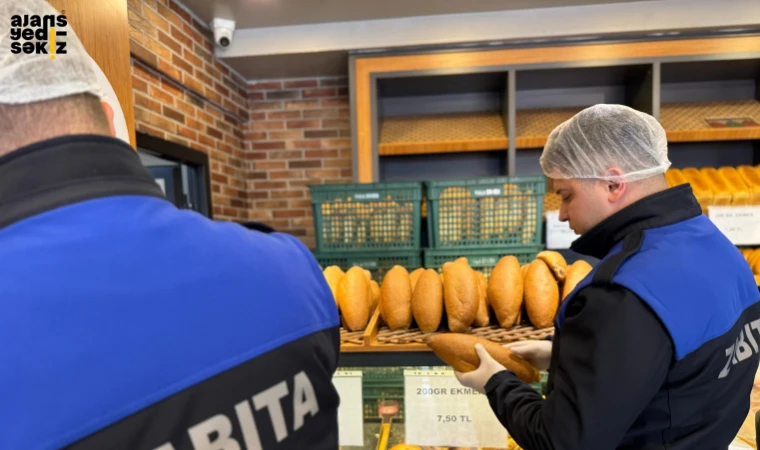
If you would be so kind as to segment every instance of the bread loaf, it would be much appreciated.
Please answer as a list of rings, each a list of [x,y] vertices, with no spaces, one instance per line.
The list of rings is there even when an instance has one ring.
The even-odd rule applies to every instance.
[[[344,325],[349,331],[360,331],[365,329],[369,320],[370,312],[370,301],[371,289],[363,270],[359,267],[351,267],[342,278],[338,286],[337,293],[338,300]]]
[[[591,272],[592,266],[585,261],[581,260],[578,260],[568,267],[568,268],[562,291],[562,301],[564,301],[567,296],[577,285],[581,281]]]
[[[448,333],[431,336],[426,343],[439,358],[459,372],[469,372],[478,368],[480,364],[480,359],[475,348],[478,343],[482,344],[491,357],[508,369],[514,372],[519,378],[527,383],[534,383],[540,379],[538,370],[523,359],[508,349],[503,347],[497,343],[476,336],[456,333]]]
[[[689,167],[681,170],[682,173],[691,186],[694,194],[698,201],[704,213],[707,213],[707,207],[712,204],[712,192],[710,187],[700,172],[695,168]]]
[[[523,278],[524,279],[526,275],[530,264],[525,264],[520,267],[521,271],[521,274]]]
[[[378,307],[381,294],[379,285],[376,281],[372,280],[370,282],[370,293],[371,291],[370,300],[370,315],[371,317],[375,310]]]
[[[718,168],[718,173],[723,177],[731,191],[732,195],[732,205],[738,206],[745,205],[751,205],[751,192],[739,173],[735,168],[727,166]]]
[[[503,257],[492,270],[487,289],[487,295],[499,325],[504,328],[511,328],[516,322],[523,300],[523,296],[524,284],[519,262],[515,256],[509,255]]]
[[[559,292],[558,285],[552,273],[544,261],[537,259],[530,264],[526,275],[524,291],[527,313],[530,320],[536,328],[542,328],[551,327],[559,307]]]
[[[754,205],[760,205],[760,170],[748,165],[742,165],[737,167],[737,171],[746,185],[750,194],[749,204]]]
[[[732,191],[728,184],[721,174],[714,167],[707,167],[700,170],[700,171],[710,188],[713,194],[713,205],[718,206],[726,206],[731,204],[733,196]]]
[[[404,329],[408,329],[411,325],[412,321],[412,317],[411,300],[412,296],[411,283],[409,274],[405,268],[397,265],[387,272],[381,287],[381,297],[380,301],[382,305],[381,311],[383,319],[392,331]]]
[[[419,268],[410,273],[410,278],[412,289],[413,292],[419,279],[421,275],[425,272],[425,268]]]
[[[748,259],[748,262],[753,273],[760,274],[760,248],[753,250]]]
[[[679,169],[670,169],[666,171],[665,177],[669,187],[672,187],[683,184],[687,184],[688,182],[682,173]]]
[[[328,266],[323,272],[323,273],[337,305],[338,304],[337,293],[337,289],[341,279],[344,275],[344,272],[339,267],[335,266]]]
[[[479,303],[477,315],[473,323],[476,327],[484,327],[489,325],[490,321],[490,310],[487,298],[487,280],[483,272],[475,271],[476,278],[478,282],[479,292]]]
[[[437,272],[432,269],[426,269],[421,275],[413,292],[411,305],[413,317],[421,331],[425,333],[431,333],[437,331],[443,317],[443,287]]]
[[[444,302],[448,320],[448,326],[450,331],[455,332],[463,332],[467,330],[474,321],[476,317],[479,305],[479,287],[472,269],[466,264],[459,262],[447,263],[443,265],[444,281]]]
[[[567,265],[565,258],[558,252],[554,251],[542,251],[537,254],[536,258],[545,262],[548,266],[554,275],[556,280],[559,282],[564,280],[566,275]]]

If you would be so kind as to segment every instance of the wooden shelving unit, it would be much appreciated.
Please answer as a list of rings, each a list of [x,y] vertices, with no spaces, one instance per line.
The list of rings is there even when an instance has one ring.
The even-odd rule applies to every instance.
[[[378,151],[380,155],[402,155],[495,150],[503,150],[507,148],[508,142],[501,113],[496,112],[474,112],[470,113],[461,113],[415,116],[387,117],[381,121]]]
[[[534,148],[540,148],[544,146],[551,131],[558,125],[571,118],[583,108],[581,107],[571,107],[567,108],[545,108],[518,110],[516,116],[516,129],[517,131],[515,144],[517,149]]]
[[[749,98],[749,100],[694,102],[663,104],[661,108],[660,121],[667,134],[668,142],[698,142],[756,139],[760,139],[760,101]],[[742,126],[732,126],[716,127],[710,125],[710,120],[720,123],[730,120],[736,124],[744,119],[748,119],[757,125],[753,126],[746,123]]]

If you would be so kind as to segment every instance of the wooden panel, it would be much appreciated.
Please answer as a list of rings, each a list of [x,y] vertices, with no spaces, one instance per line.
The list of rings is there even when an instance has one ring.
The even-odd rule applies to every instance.
[[[357,138],[358,176],[358,182],[373,182],[371,79],[373,73],[422,70],[468,69],[478,67],[613,60],[618,62],[622,60],[722,54],[760,53],[760,37],[756,36],[715,38],[585,45],[536,48],[490,50],[361,58],[354,59],[356,107],[355,111]],[[538,144],[539,140],[526,142],[531,145]]]
[[[64,11],[70,24],[90,55],[98,64],[110,82],[119,100],[127,125],[132,146],[136,145],[130,62],[129,37],[129,28],[127,8],[127,0],[49,0],[50,4],[59,11]]]
[[[541,148],[545,145],[547,138],[550,133],[556,126],[569,119],[583,109],[582,107],[576,107],[574,108],[529,109],[523,110],[518,110],[516,114],[516,128],[517,132],[516,141],[516,148],[520,149],[529,148]]]
[[[697,102],[666,104],[661,106],[661,122],[667,133],[669,142],[713,141],[727,140],[760,139],[760,126],[755,126],[711,128],[705,119],[735,119],[748,118],[760,125],[760,100],[745,100],[743,101]]]

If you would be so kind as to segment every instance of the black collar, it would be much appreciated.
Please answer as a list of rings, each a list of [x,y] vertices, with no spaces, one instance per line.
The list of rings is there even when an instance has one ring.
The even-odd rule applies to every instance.
[[[571,249],[576,252],[600,259],[607,255],[611,249],[627,235],[631,233],[647,229],[666,226],[692,218],[702,214],[700,206],[693,194],[691,186],[686,183],[648,196],[634,203],[605,219],[573,242]]]
[[[115,195],[139,195],[166,198],[133,149],[124,142],[111,137],[92,135],[73,135],[38,142],[14,151],[0,158],[0,229],[15,222],[58,207],[86,200]]]

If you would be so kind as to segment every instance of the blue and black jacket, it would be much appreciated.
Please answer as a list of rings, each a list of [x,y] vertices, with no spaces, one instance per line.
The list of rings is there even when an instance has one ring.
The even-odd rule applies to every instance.
[[[254,232],[234,223],[214,222],[194,212],[179,210],[166,199],[133,150],[118,140],[95,136],[71,136],[33,144],[0,158],[0,362],[0,449],[23,450],[64,448],[83,449],[334,449],[338,446],[337,413],[339,398],[331,380],[339,358],[339,318],[332,295],[313,256],[296,238],[283,234]]]
[[[517,442],[527,450],[667,449],[672,450],[725,450],[736,435],[749,410],[750,393],[759,361],[760,339],[760,293],[744,257],[702,213],[689,185],[681,185],[645,198],[616,213],[575,241],[573,250],[602,260],[562,303],[555,326],[547,396],[545,400],[510,372],[497,373],[485,387],[493,409]]]

